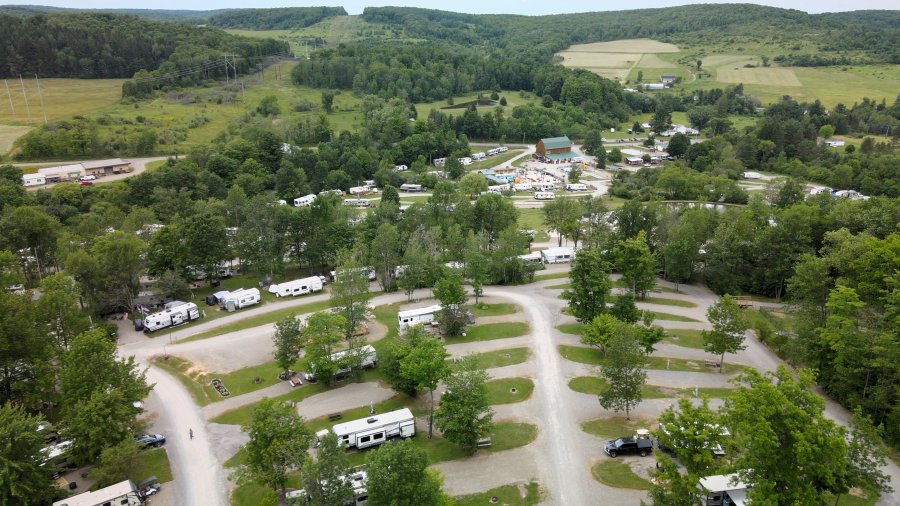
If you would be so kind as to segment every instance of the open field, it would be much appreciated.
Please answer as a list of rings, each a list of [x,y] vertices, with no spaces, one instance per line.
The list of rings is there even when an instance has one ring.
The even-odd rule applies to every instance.
[[[7,153],[12,147],[15,140],[28,132],[32,128],[28,126],[17,126],[0,124],[0,155]]]
[[[4,96],[0,102],[0,124],[37,125],[43,123],[44,114],[49,122],[74,115],[90,113],[116,103],[121,99],[122,79],[71,79],[57,78],[40,80],[40,95],[34,76],[29,80],[7,80],[14,111],[10,108],[9,97]],[[4,85],[0,90],[0,94],[6,95]],[[41,95],[43,102],[41,106]]]
[[[591,52],[566,51],[558,54],[563,57],[563,66],[572,67],[592,68],[599,67],[603,68],[630,67],[642,59],[643,54],[637,53],[613,53]]]
[[[802,84],[792,69],[788,68],[719,68],[717,71],[717,81],[725,83],[738,83],[783,86],[793,86],[797,87],[802,86]]]
[[[680,51],[676,45],[657,41],[650,39],[624,39],[621,40],[574,45],[567,49],[567,51],[576,52],[606,53],[615,52],[659,53],[675,53]]]

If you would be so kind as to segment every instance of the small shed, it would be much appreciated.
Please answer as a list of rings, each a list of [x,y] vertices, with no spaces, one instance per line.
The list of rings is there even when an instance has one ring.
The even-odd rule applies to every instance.
[[[572,141],[567,136],[539,139],[536,145],[536,151],[539,156],[555,159],[570,158],[576,156],[572,151]]]
[[[662,75],[660,78],[661,83],[666,84],[674,83],[677,79],[677,76],[669,75]]]

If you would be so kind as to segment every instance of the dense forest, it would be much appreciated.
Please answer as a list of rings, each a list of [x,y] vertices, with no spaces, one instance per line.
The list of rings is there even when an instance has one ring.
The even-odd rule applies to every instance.
[[[152,70],[159,69],[166,73],[176,72],[180,69],[206,63],[225,54],[234,54],[246,58],[289,52],[287,43],[266,39],[255,39],[235,36],[216,29],[204,28],[182,23],[155,22],[132,16],[109,14],[47,14],[24,18],[8,15],[0,15],[0,77],[16,77],[20,74],[38,74],[42,77],[116,78],[131,77],[142,69]],[[224,67],[208,69],[211,76],[218,72],[224,72]]]
[[[295,29],[309,26],[331,17],[348,15],[343,7],[290,7],[288,8],[271,8],[226,10],[208,18],[208,24],[218,27],[227,28],[237,28],[263,30],[284,29]]]

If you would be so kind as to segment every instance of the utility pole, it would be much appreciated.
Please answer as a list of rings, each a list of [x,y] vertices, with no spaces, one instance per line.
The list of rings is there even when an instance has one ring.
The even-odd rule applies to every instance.
[[[224,56],[223,59],[225,67],[226,87],[228,84],[229,77],[228,70],[228,63],[227,56]]]
[[[44,120],[44,124],[46,125],[47,123],[47,119],[46,112],[42,96],[42,91],[40,85],[39,79],[37,74],[35,74],[35,77],[38,91],[40,99],[41,108]]]
[[[24,85],[24,82],[21,75],[20,73],[19,77],[25,103],[29,122],[31,120],[30,111],[30,107],[28,102],[27,95]]]
[[[12,111],[12,115],[15,116],[15,110],[11,95],[10,89],[8,84],[8,80],[4,79],[4,81],[6,88],[10,105]]]

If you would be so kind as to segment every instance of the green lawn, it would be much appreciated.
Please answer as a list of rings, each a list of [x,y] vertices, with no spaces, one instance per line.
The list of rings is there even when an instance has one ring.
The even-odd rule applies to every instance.
[[[196,371],[193,363],[177,356],[169,356],[168,359],[158,357],[153,360],[154,364],[178,378],[181,383],[186,386],[197,404],[202,406],[225,399],[213,388],[211,383],[214,378],[220,378],[232,396],[236,396],[271,386],[279,382],[277,376],[283,370],[273,361],[223,374],[200,372]]]
[[[560,345],[557,347],[563,358],[576,362],[594,365],[599,365],[602,361],[602,355],[599,349],[580,346]]]
[[[603,460],[594,465],[591,470],[594,478],[601,483],[611,487],[644,490],[650,490],[651,486],[650,482],[640,477],[634,473],[628,465],[620,461],[610,460]]]
[[[462,343],[517,337],[527,334],[530,328],[528,324],[524,322],[500,322],[473,326],[468,329],[465,336],[446,338],[446,345]]]
[[[483,160],[474,162],[470,165],[464,168],[468,171],[473,171],[486,169],[502,165],[525,151],[521,149],[510,149],[509,151],[492,157],[488,157]],[[479,146],[474,146],[470,148],[473,153],[478,152],[485,152],[491,148]]]
[[[538,208],[528,208],[526,209],[518,209],[518,223],[521,228],[528,230],[545,230],[544,217],[542,209]]]
[[[513,348],[475,354],[473,355],[478,366],[486,369],[502,367],[521,363],[525,362],[530,354],[530,349],[525,347]]]
[[[507,485],[495,488],[482,493],[455,497],[455,504],[458,506],[482,506],[490,504],[491,498],[497,497],[496,504],[500,504],[508,506],[533,506],[539,503],[542,499],[539,484],[533,481],[525,486],[526,494],[523,496],[518,485]]]
[[[647,429],[655,424],[655,420],[633,419],[629,420],[619,417],[588,420],[581,423],[581,427],[584,432],[605,439],[611,439],[634,434],[637,429]]]
[[[136,483],[155,475],[161,483],[169,482],[173,479],[166,450],[163,448],[147,449],[141,452],[136,464],[127,477],[129,479]]]
[[[569,277],[569,272],[559,272],[557,273],[543,274],[534,276],[533,281],[537,282],[538,281],[567,278]]]
[[[575,335],[581,335],[581,331],[582,325],[581,323],[565,323],[557,326],[556,325],[556,329],[564,333]]]
[[[292,313],[297,315],[316,312],[324,310],[332,306],[331,300],[322,300],[288,308],[285,308],[264,314],[254,316],[238,321],[220,326],[191,336],[178,342],[183,342],[194,341],[222,335],[228,333],[273,323],[277,321],[285,318]]]
[[[718,372],[717,368],[711,367],[707,367],[702,361],[698,361],[675,358],[652,356],[648,358],[648,369],[694,372]],[[728,363],[726,359],[724,367],[724,374],[731,374],[744,371],[746,367]]]
[[[704,343],[701,330],[679,329],[673,329],[669,330],[666,330],[667,337],[663,341],[685,347],[699,349],[703,349]]]
[[[568,384],[571,389],[577,392],[594,395],[598,395],[608,388],[608,383],[597,377],[583,376],[571,379]],[[642,399],[655,399],[675,397],[675,392],[664,392],[660,387],[644,384],[641,389]]]
[[[643,302],[661,305],[666,305],[691,308],[697,307],[697,304],[693,302],[684,300],[667,298],[657,297],[651,297],[644,299],[639,302]]]
[[[493,405],[498,404],[505,404],[521,402],[527,400],[531,395],[534,388],[534,384],[532,380],[528,378],[504,378],[491,380],[486,383],[488,400],[489,404]],[[512,389],[517,390],[512,393]]]
[[[645,311],[653,316],[654,320],[676,321],[683,322],[700,322],[700,320],[680,315],[662,312],[654,311]]]
[[[476,305],[471,305],[471,310],[474,316],[479,317],[496,316],[513,314],[519,311],[519,307],[511,303],[502,303],[488,304],[483,302]]]

